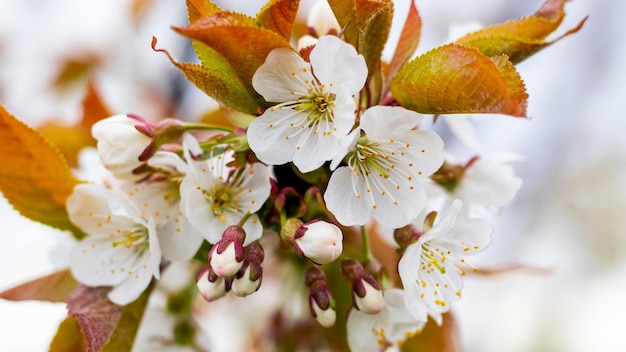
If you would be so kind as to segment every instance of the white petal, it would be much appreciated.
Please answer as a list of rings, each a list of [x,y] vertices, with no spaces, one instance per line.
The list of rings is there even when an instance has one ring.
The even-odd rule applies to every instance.
[[[378,106],[373,106],[365,111],[361,117],[360,127],[364,130],[370,140],[385,140],[394,135],[399,135],[416,127],[422,119],[421,115],[410,110],[400,107]]]
[[[255,73],[252,79],[252,84],[255,90],[264,97],[267,102],[283,102],[292,101],[299,97],[304,96],[308,93],[308,85],[304,81],[312,82],[314,78],[311,73],[310,65],[292,50],[284,48],[278,48],[271,51],[264,62]]]
[[[333,85],[340,86],[348,91],[352,95],[358,93],[363,86],[368,73],[366,62],[362,55],[359,55],[353,46],[344,42],[335,36],[322,36],[313,50],[310,55],[310,61],[313,68],[314,74],[320,82],[328,86]]]
[[[379,327],[376,326],[378,317],[375,315],[363,313],[358,310],[352,309],[349,314],[347,320],[347,337],[349,346],[351,351],[372,352],[377,352],[381,349],[378,343],[378,336],[374,334],[374,329]]]
[[[157,233],[163,254],[166,259],[175,261],[182,260],[190,260],[199,248],[203,240],[201,232],[197,230],[190,224],[185,216],[180,216],[160,227]]]
[[[263,233],[263,227],[257,215],[254,214],[244,223],[243,228],[246,233],[246,238],[243,245],[246,246],[255,241],[261,237]]]
[[[420,296],[421,292],[418,288],[418,273],[420,266],[420,261],[422,248],[420,244],[415,243],[408,246],[405,252],[398,263],[398,272],[402,281],[405,293],[404,297],[405,305],[412,316],[421,321],[426,321],[428,313],[426,309],[424,300]]]
[[[112,233],[116,233],[117,229],[129,229],[136,225],[134,221],[127,217],[119,215],[113,213],[111,209],[121,206],[109,196],[109,192],[105,188],[91,184],[79,184],[74,188],[73,193],[67,198],[66,207],[71,221],[89,235],[94,236],[99,235],[104,236],[108,236]]]
[[[120,284],[114,287],[112,291],[109,292],[108,297],[111,301],[119,305],[125,305],[137,299],[146,288],[149,284],[151,280],[151,276],[143,274],[145,275],[139,275],[139,277],[130,277]]]
[[[300,139],[292,136],[299,134],[301,127],[300,123],[302,119],[306,120],[306,114],[302,112],[297,112],[291,109],[277,109],[273,111],[269,109],[262,115],[252,121],[247,131],[248,141],[250,147],[259,159],[265,163],[271,165],[280,165],[293,160],[296,149]]]
[[[364,181],[362,177],[355,177],[353,184],[353,171],[348,167],[341,167],[333,172],[329,181],[328,186],[324,194],[324,198],[327,207],[340,223],[346,226],[355,225],[361,225],[367,222],[373,204],[370,198],[365,191]]]
[[[381,225],[392,228],[398,228],[406,225],[421,212],[425,205],[426,201],[426,195],[420,183],[414,180],[409,183],[411,186],[402,185],[400,189],[396,189],[393,184],[389,185],[385,195],[378,189],[374,189],[375,195],[376,208],[371,210],[372,215]],[[374,175],[369,178],[378,178],[380,183],[389,182],[389,178],[385,178]]]

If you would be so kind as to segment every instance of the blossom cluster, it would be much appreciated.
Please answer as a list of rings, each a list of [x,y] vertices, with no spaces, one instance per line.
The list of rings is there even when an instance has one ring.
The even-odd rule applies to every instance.
[[[112,286],[107,298],[118,305],[126,305],[137,299],[171,262],[192,260],[201,264],[196,276],[196,292],[211,303],[231,293],[244,298],[261,288],[265,255],[299,264],[303,289],[308,291],[310,314],[322,327],[331,327],[337,322],[337,311],[347,312],[348,343],[353,350],[368,350],[401,345],[407,338],[421,332],[429,318],[441,326],[445,313],[461,298],[465,273],[474,268],[465,258],[484,249],[491,241],[492,229],[486,218],[513,199],[521,183],[510,164],[517,156],[494,154],[479,155],[462,164],[454,164],[444,153],[444,141],[436,132],[420,127],[424,116],[393,101],[367,106],[362,99],[368,75],[367,61],[354,47],[335,34],[341,31],[325,29],[321,36],[305,39],[306,52],[281,47],[271,51],[252,77],[252,87],[270,105],[245,127],[231,130],[169,119],[154,123],[135,115],[115,115],[93,125],[99,157],[107,172],[91,182],[77,185],[66,203],[70,220],[87,235],[71,253],[71,272],[78,281],[89,286]],[[390,276],[370,254],[369,240],[384,235],[400,254]],[[338,307],[327,273],[337,269],[351,292],[351,307]],[[381,224],[383,231],[372,230],[372,224]]]

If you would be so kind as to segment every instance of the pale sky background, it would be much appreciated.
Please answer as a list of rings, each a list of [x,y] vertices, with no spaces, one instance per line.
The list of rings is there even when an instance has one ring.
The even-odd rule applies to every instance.
[[[574,0],[567,5],[568,15],[559,33],[575,26],[585,15],[591,16],[582,31],[559,42],[518,66],[530,95],[528,120],[494,116],[479,119],[475,124],[484,151],[513,151],[526,156],[526,162],[515,166],[524,183],[515,202],[491,220],[495,228],[494,243],[472,262],[482,268],[519,263],[551,270],[543,276],[530,271],[519,271],[491,277],[468,277],[461,302],[455,306],[464,350],[477,352],[518,351],[626,351],[622,319],[626,311],[626,183],[626,105],[624,83],[626,79],[626,33],[623,17],[626,12],[625,0]],[[159,39],[158,47],[167,48],[183,62],[185,39],[170,31],[169,26],[186,24],[184,1],[158,0],[139,26],[129,25],[125,0],[92,1],[68,0],[0,0],[0,99],[11,112],[33,126],[51,117],[70,122],[79,116],[80,90],[58,97],[46,89],[54,73],[51,62],[67,55],[87,51],[108,53],[97,78],[105,99],[116,112],[134,112],[147,116],[161,112],[149,102],[152,94],[163,94],[182,88],[186,104],[179,116],[195,116],[211,104],[193,85],[184,83],[163,55],[151,52],[150,39],[155,34]],[[2,199],[0,205],[0,291],[63,266],[69,236],[23,219]],[[416,2],[425,22],[420,53],[446,41],[449,25],[477,21],[486,25],[531,14],[540,7],[542,0],[420,0]],[[65,316],[65,305],[34,302],[17,303],[0,301],[0,351],[45,351],[59,323]],[[228,3],[253,14],[259,6],[248,0],[233,0]],[[441,133],[451,152],[460,151],[445,126]],[[396,2],[399,23],[403,23],[408,1]]]

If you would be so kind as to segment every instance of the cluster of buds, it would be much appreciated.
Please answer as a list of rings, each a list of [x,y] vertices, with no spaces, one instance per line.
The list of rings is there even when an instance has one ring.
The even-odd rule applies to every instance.
[[[381,288],[378,282],[370,275],[366,273],[361,263],[353,259],[346,259],[341,264],[341,271],[344,278],[351,282],[353,305],[354,308],[364,313],[371,314],[377,314],[383,309],[383,296]]]
[[[196,277],[197,286],[204,299],[210,302],[219,299],[232,290],[237,296],[244,297],[257,291],[261,284],[263,271],[261,265],[264,259],[264,251],[261,245],[255,241],[244,248],[245,232],[240,226],[230,226],[224,232],[221,239],[210,249],[208,257],[208,264],[199,270]]]
[[[326,277],[323,270],[317,267],[315,267],[308,270],[305,275],[305,284],[309,290],[309,294],[308,301],[311,315],[324,327],[332,327],[336,322],[335,302],[328,288]]]

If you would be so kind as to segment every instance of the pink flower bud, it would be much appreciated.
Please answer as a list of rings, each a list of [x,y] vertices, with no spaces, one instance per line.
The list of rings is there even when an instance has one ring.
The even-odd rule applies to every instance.
[[[361,297],[357,294],[353,295],[355,306],[361,311],[368,314],[378,314],[383,308],[383,295],[381,290],[374,287],[364,280],[361,280],[361,285],[363,286],[365,293],[363,297]]]
[[[346,259],[341,264],[341,272],[345,279],[351,281],[353,302],[353,306],[358,310],[368,314],[378,314],[383,308],[383,296],[381,288],[377,281],[370,275],[366,273],[361,263],[353,259]]]
[[[309,259],[317,264],[326,264],[331,262],[338,258],[342,252],[342,244],[343,236],[341,230],[335,225],[319,220],[314,220],[304,224],[298,228],[294,237],[294,247],[297,253],[301,256]]]
[[[264,258],[264,251],[261,245],[257,242],[253,242],[246,248],[247,256],[243,266],[236,275],[232,284],[232,291],[237,295],[241,297],[245,297],[257,291],[260,287],[262,280],[263,269],[262,269],[261,264]]]
[[[318,322],[321,325],[325,327],[330,327],[334,325],[336,319],[335,304],[333,297],[332,297],[328,288],[324,272],[318,268],[310,268],[305,275],[305,284],[309,289],[309,306],[311,314]]]
[[[211,270],[210,266],[205,266],[197,273],[196,277],[197,287],[199,291],[203,297],[206,301],[211,302],[216,300],[224,296],[227,292],[225,283],[225,279],[223,277],[219,277]]]
[[[310,303],[313,314],[318,323],[324,327],[329,328],[335,325],[336,318],[336,312],[331,306],[324,310],[318,306],[314,300],[311,300]]]
[[[242,227],[236,226],[229,226],[222,235],[222,239],[215,244],[211,249],[208,256],[210,266],[215,273],[221,277],[229,277],[235,275],[242,267],[245,256],[245,252],[243,247],[243,243],[245,240],[245,233]]]

